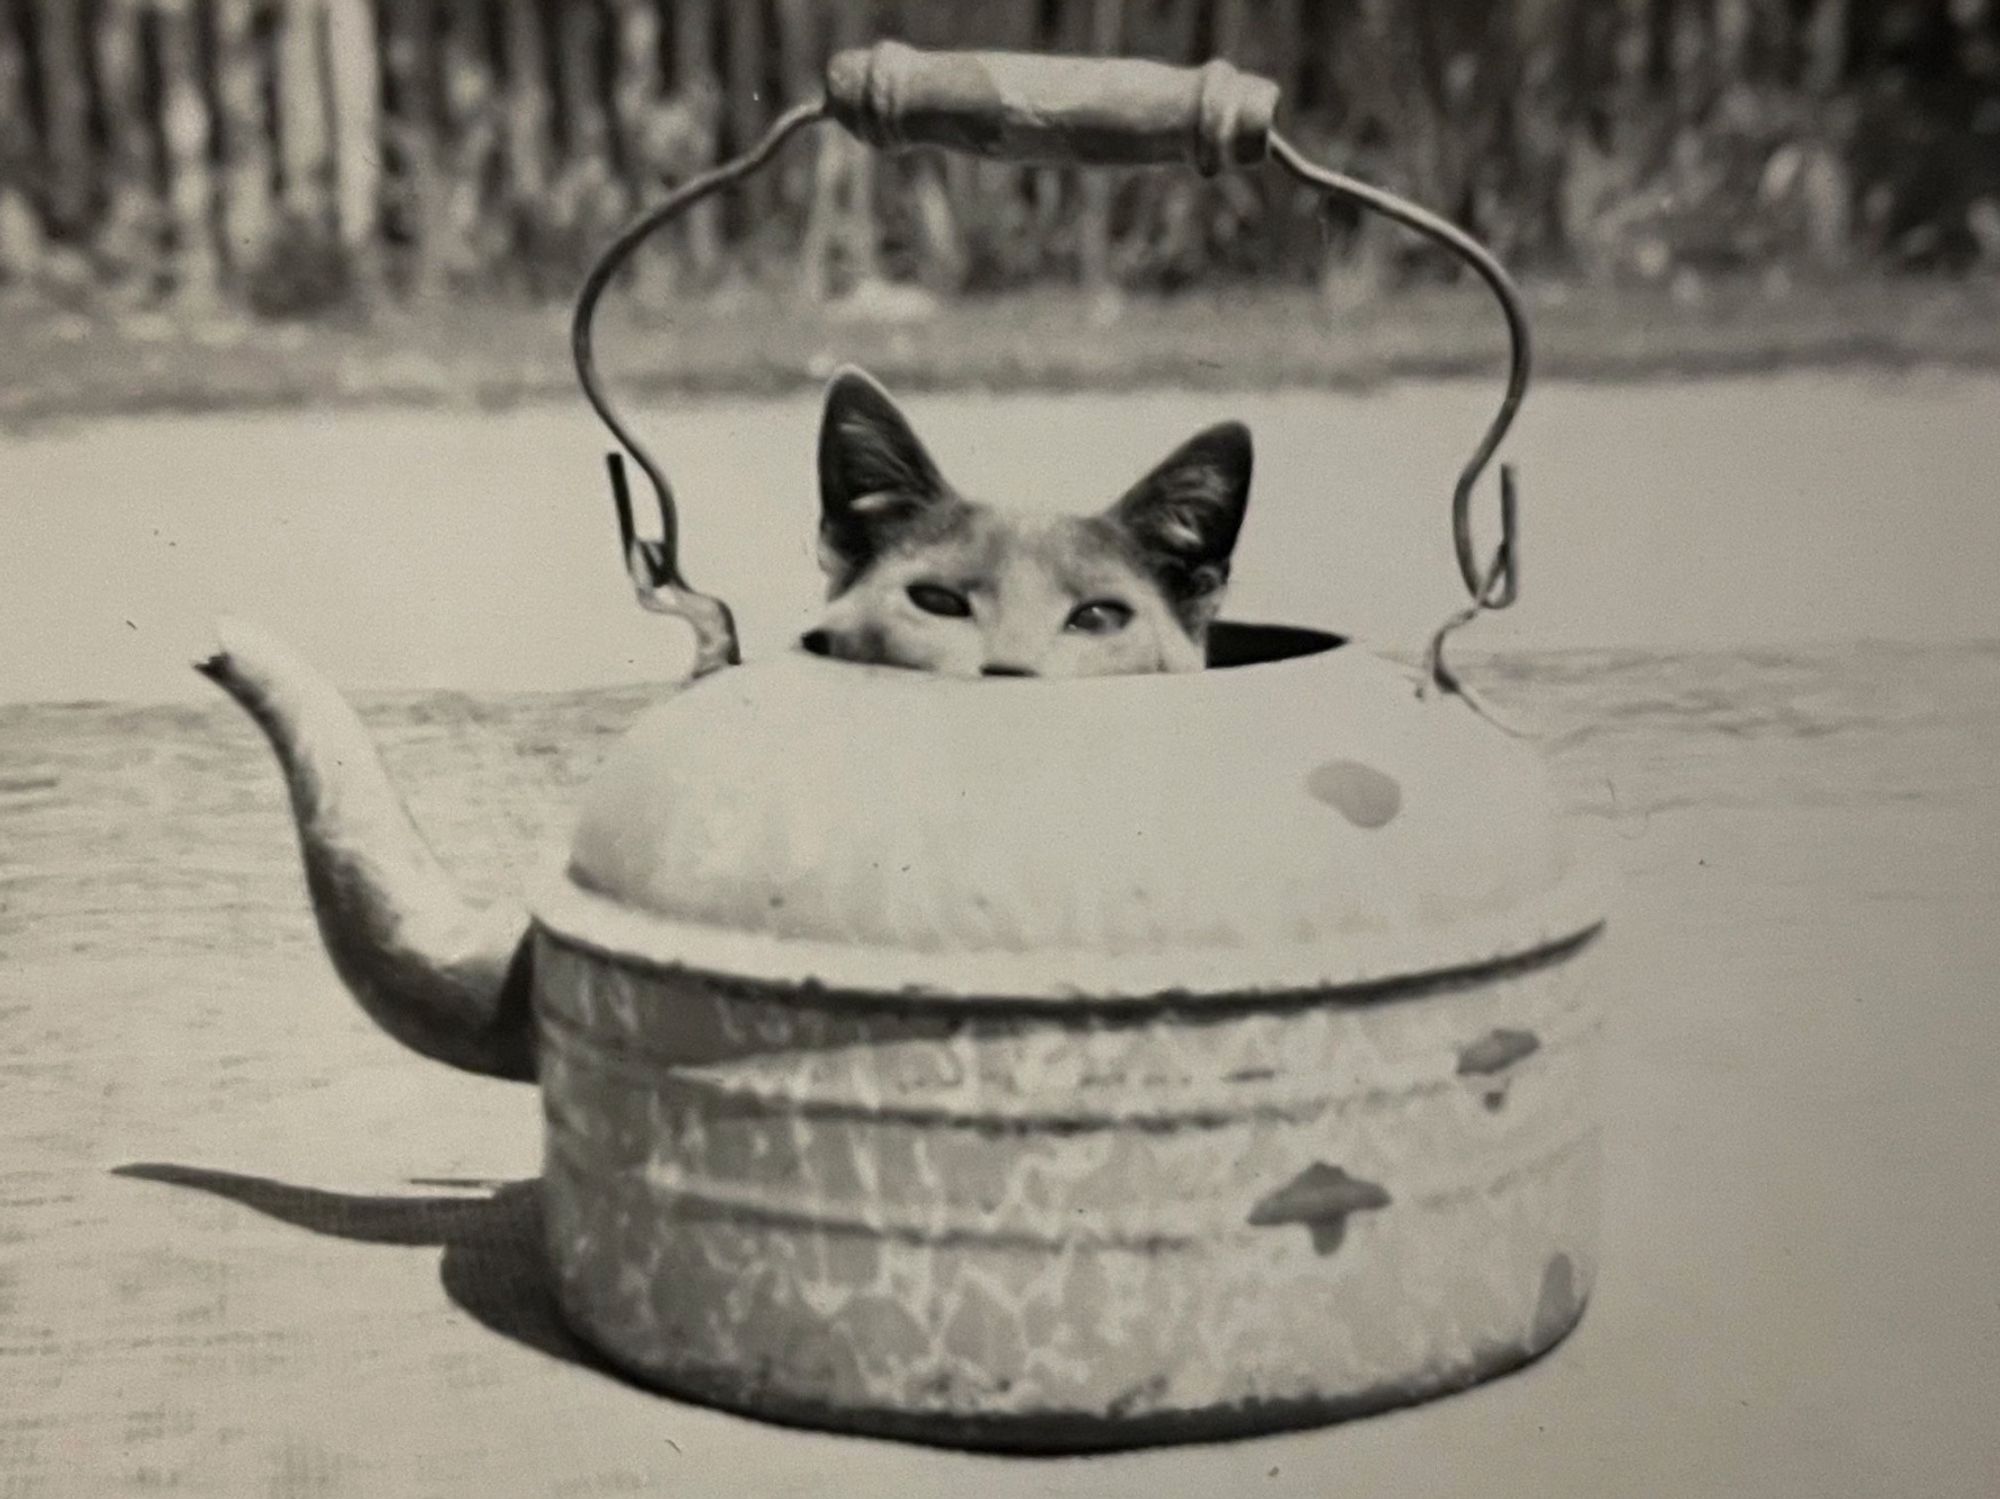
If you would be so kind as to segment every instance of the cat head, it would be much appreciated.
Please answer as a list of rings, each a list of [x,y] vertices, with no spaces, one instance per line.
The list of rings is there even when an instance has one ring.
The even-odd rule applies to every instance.
[[[963,676],[1079,676],[1193,670],[1203,666],[1207,628],[1220,606],[1247,502],[1252,466],[1251,435],[1241,423],[1221,423],[1188,440],[1102,513],[1044,517],[1012,513],[966,498],[949,484],[890,396],[866,374],[849,368],[836,376],[828,389],[817,456],[821,491],[820,559],[829,579],[829,608],[806,645],[833,657]]]

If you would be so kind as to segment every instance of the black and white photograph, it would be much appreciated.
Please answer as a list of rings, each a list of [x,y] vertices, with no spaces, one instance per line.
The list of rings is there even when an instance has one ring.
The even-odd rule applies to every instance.
[[[0,1499],[606,1499],[623,1495],[1454,1499],[1990,1499],[2000,1478],[2000,0],[0,0]]]

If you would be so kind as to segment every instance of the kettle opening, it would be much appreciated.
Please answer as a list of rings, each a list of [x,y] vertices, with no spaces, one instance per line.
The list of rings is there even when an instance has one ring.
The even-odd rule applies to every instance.
[[[1268,664],[1331,651],[1347,644],[1347,638],[1314,628],[1280,624],[1237,621],[1216,621],[1208,628],[1206,669],[1217,669]],[[832,660],[829,641],[823,630],[813,629],[800,637],[798,645],[809,654]]]
[[[1210,626],[1207,639],[1207,669],[1217,669],[1268,664],[1331,651],[1347,644],[1346,638],[1319,629],[1281,624],[1217,620]]]

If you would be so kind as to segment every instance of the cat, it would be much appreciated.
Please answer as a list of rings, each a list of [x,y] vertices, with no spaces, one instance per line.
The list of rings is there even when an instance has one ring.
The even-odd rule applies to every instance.
[[[1197,433],[1103,513],[1045,517],[1014,514],[963,496],[947,482],[893,399],[867,373],[850,367],[836,374],[827,391],[818,448],[821,507],[818,557],[829,580],[827,612],[802,643],[811,651],[843,660],[908,668],[960,677],[1076,677],[1199,670],[1205,665],[1207,629],[1220,608],[1248,499],[1252,465],[1251,434],[1241,422],[1224,422]]]

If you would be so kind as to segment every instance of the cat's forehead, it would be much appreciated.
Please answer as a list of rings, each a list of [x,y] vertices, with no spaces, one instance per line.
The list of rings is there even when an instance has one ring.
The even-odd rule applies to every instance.
[[[1113,525],[1099,517],[1048,513],[1003,507],[976,501],[957,500],[920,533],[907,536],[899,550],[977,573],[998,573],[1015,564],[1028,563],[1060,576],[1098,577],[1108,570],[1129,570],[1130,560]]]

